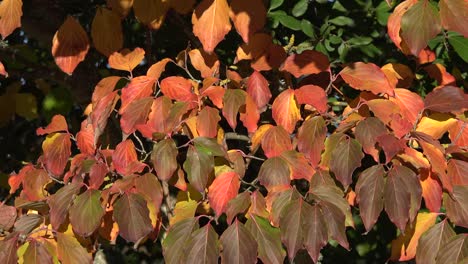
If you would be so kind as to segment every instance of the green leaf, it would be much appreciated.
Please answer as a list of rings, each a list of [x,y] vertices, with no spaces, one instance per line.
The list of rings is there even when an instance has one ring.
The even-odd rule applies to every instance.
[[[149,216],[149,210],[147,206],[146,202],[143,197],[138,194],[130,193],[125,193],[115,202],[114,207],[113,217],[116,221],[119,227],[119,234],[126,240],[135,243],[146,236],[152,231],[152,227],[151,220]]]
[[[357,36],[352,38],[346,41],[350,45],[358,45],[356,46],[366,45],[370,44],[373,40],[371,37]]]
[[[72,225],[74,231],[81,236],[86,237],[90,235],[99,227],[100,223],[105,211],[101,204],[101,192],[97,190],[90,189],[80,195],[74,200],[73,204],[70,209],[70,221]]]
[[[316,39],[315,32],[313,25],[310,21],[303,19],[301,21],[301,28],[304,34],[313,39]]]
[[[216,139],[204,137],[198,137],[193,140],[193,141],[196,148],[199,152],[203,152],[211,156],[225,156],[226,152],[222,146],[216,141]]]
[[[222,245],[223,249],[221,256],[222,263],[230,264],[257,263],[257,251],[258,245],[254,238],[242,223],[235,219],[235,222],[227,228],[221,236],[220,240]]]
[[[340,26],[354,26],[354,20],[348,17],[342,16],[338,16],[334,18],[329,20],[328,22],[335,25]]]
[[[198,191],[204,193],[205,189],[208,179],[209,174],[211,173],[214,167],[214,161],[213,157],[204,152],[199,150],[192,146],[189,147],[186,160],[183,165],[184,170],[187,174],[188,179],[191,185]]]
[[[186,253],[183,250],[186,244],[190,237],[191,233],[199,228],[198,222],[196,218],[192,217],[187,219],[182,220],[173,225],[168,231],[166,238],[163,240],[162,245],[163,253],[166,263],[181,263]]]
[[[283,263],[286,254],[282,246],[281,241],[281,237],[280,230],[270,225],[269,221],[261,217],[252,214],[246,223],[246,227],[254,237],[258,244],[258,258],[264,263]]]
[[[195,231],[192,235],[186,246],[182,251],[185,252],[187,263],[202,264],[218,264],[219,248],[218,235],[214,230],[211,224],[208,224],[203,227]]]
[[[418,56],[419,52],[426,47],[430,39],[434,38],[441,30],[439,14],[438,9],[428,1],[419,1],[409,8],[403,15],[401,19],[401,36],[408,46],[411,52],[414,56]]]
[[[288,28],[296,31],[301,30],[301,21],[289,15],[279,16],[279,20],[282,25]]]
[[[309,0],[299,0],[294,6],[292,10],[292,12],[293,16],[298,17],[303,15],[307,10],[309,2]]]
[[[468,63],[468,38],[466,38],[462,36],[458,35],[460,36],[450,37],[448,39],[449,43],[451,44],[455,51],[464,61]]]
[[[270,10],[272,10],[282,5],[284,1],[285,0],[271,0],[270,3],[269,11]]]
[[[350,138],[346,138],[337,145],[335,150],[333,150],[331,159],[330,166],[331,171],[335,174],[337,180],[341,182],[345,188],[352,183],[352,175],[355,169],[361,165],[361,161],[365,154],[361,150],[361,145],[354,139]]]

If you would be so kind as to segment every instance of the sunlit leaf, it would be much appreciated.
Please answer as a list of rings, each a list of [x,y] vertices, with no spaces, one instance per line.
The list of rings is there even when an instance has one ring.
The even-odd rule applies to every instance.
[[[190,51],[189,50],[188,54],[190,58],[190,61],[194,68],[200,71],[202,77],[205,78],[219,74],[219,67],[220,63],[216,54],[210,54],[206,53],[203,49],[194,49]]]
[[[74,70],[81,61],[83,61],[89,49],[89,40],[87,34],[79,23],[75,18],[68,16],[67,18],[55,34],[52,43],[52,55],[54,58],[56,63],[62,71],[70,75],[72,74]]]
[[[178,166],[177,163],[177,158],[178,152],[175,143],[173,139],[165,139],[160,141],[154,145],[153,150],[151,155],[151,159],[153,163],[157,175],[160,180],[167,181],[172,177]]]
[[[247,129],[249,133],[254,133],[257,129],[257,124],[260,119],[260,113],[256,104],[248,93],[245,96],[245,108],[243,109],[241,108],[240,116],[240,120],[244,123],[243,124]]]
[[[277,96],[273,103],[272,108],[272,112],[273,118],[277,124],[283,127],[288,133],[292,133],[294,131],[296,124],[301,118],[300,109],[295,97],[294,90],[290,89],[287,89]]]
[[[115,52],[110,55],[109,58],[109,66],[114,69],[126,71],[131,72],[135,67],[139,65],[144,58],[145,52],[142,48],[137,47],[132,51],[125,49],[119,52]]]
[[[293,54],[287,57],[287,58],[280,70],[286,71],[292,74],[297,78],[301,77],[302,75],[315,74],[329,70],[330,64],[328,57],[322,53],[317,51],[310,50],[306,50],[299,54]]]
[[[142,125],[146,123],[149,114],[153,103],[153,97],[147,97],[145,98],[137,99],[129,104],[122,113],[120,121],[120,125],[123,132],[128,135],[136,131],[136,127],[139,125]]]
[[[39,128],[35,131],[37,135],[42,135],[49,134],[57,132],[68,132],[68,126],[65,117],[61,115],[55,115],[52,119],[50,123],[44,128]]]
[[[452,228],[447,220],[443,220],[443,221],[431,227],[425,232],[421,236],[418,242],[416,253],[416,259],[417,263],[436,264],[436,257],[438,252],[440,248],[446,244],[452,237],[456,235]]]
[[[242,38],[245,43],[249,43],[249,38],[255,33],[261,29],[262,29],[266,21],[266,9],[264,5],[263,1],[259,0],[248,1],[238,0],[231,1],[230,16],[237,31]]]
[[[167,63],[172,62],[173,62],[172,60],[168,58],[165,58],[151,65],[147,71],[147,76],[154,78],[157,80],[159,79],[161,75],[165,70]]]
[[[136,153],[135,146],[131,140],[127,139],[117,145],[115,150],[112,155],[112,159],[115,170],[119,173],[125,176],[128,176],[136,172],[140,172],[144,169],[145,165],[139,161]]]
[[[405,232],[392,241],[392,253],[391,258],[392,260],[407,261],[415,258],[418,245],[419,239],[421,235],[434,225],[438,216],[438,213],[430,213],[422,212],[417,215],[415,222],[411,225],[413,226],[408,225]]]
[[[222,263],[231,264],[257,263],[257,242],[242,223],[237,220],[225,230],[221,236],[220,239],[223,249],[221,255],[221,259]]]
[[[69,264],[92,263],[92,257],[80,243],[75,236],[71,235],[73,234],[57,232],[56,237],[57,235],[57,249],[58,259],[64,264]]]
[[[117,84],[121,79],[121,77],[117,76],[112,76],[101,79],[98,83],[97,83],[94,89],[92,96],[92,102],[93,106],[95,106],[97,102],[112,92],[115,88]]]
[[[113,217],[117,223],[119,227],[119,234],[126,240],[135,243],[150,233],[152,229],[151,220],[149,216],[149,211],[145,200],[141,196],[137,194],[129,193],[130,194],[125,194],[118,198],[118,199],[114,205],[114,210]]]
[[[454,76],[448,72],[444,65],[443,65],[439,63],[434,63],[424,67],[424,69],[428,74],[431,78],[435,79],[439,85],[440,86],[452,85],[456,85],[456,80]]]
[[[468,162],[466,161],[455,159],[450,159],[448,163],[447,171],[447,175],[448,177],[454,185],[468,185]]]
[[[395,87],[406,88],[410,87],[415,77],[411,69],[406,65],[398,63],[388,63],[381,68],[384,73],[389,81],[392,87]]]
[[[440,16],[441,22],[444,28],[448,30],[455,31],[461,34],[466,38],[468,38],[468,29],[464,25],[468,24],[468,20],[465,12],[468,10],[468,3],[463,0],[442,0],[439,2]]]
[[[440,211],[442,200],[442,186],[436,177],[430,170],[421,170],[420,177],[420,181],[422,189],[422,195],[424,199],[426,207],[432,212],[437,213]]]
[[[208,200],[209,198],[211,208],[215,211],[217,217],[219,217],[222,213],[226,211],[226,207],[229,201],[236,197],[238,193],[240,186],[239,176],[234,172],[226,172],[217,176],[213,182],[210,186],[208,192]]]
[[[375,94],[384,93],[393,96],[395,87],[392,86],[384,73],[377,65],[370,63],[356,62],[344,68],[340,73],[341,76],[345,82],[353,88],[360,90],[370,91]]]
[[[189,80],[182,77],[176,76],[171,76],[162,80],[160,83],[161,90],[164,95],[172,99],[191,103],[197,101],[197,97],[192,91],[192,82]]]
[[[189,239],[186,244],[184,250],[185,254],[184,258],[190,263],[205,264],[217,264],[219,255],[219,246],[218,235],[214,230],[211,224],[208,224],[203,227],[194,231]]]
[[[402,16],[401,21],[401,36],[408,46],[412,54],[416,56],[427,46],[428,41],[435,37],[441,30],[440,20],[437,8],[429,2],[419,1],[415,5],[411,6]]]
[[[183,250],[193,231],[197,230],[199,227],[197,218],[192,217],[178,222],[169,229],[167,235],[162,242],[162,246],[164,258],[167,263],[180,263],[184,259],[187,252],[184,252]]]
[[[298,103],[301,104],[307,104],[312,106],[317,109],[319,113],[324,113],[326,112],[328,108],[327,101],[327,94],[326,94],[324,89],[318,86],[314,85],[305,85],[295,90],[295,95]]]
[[[272,96],[271,92],[270,91],[268,81],[264,78],[262,74],[257,71],[254,71],[249,77],[246,85],[247,87],[246,91],[251,97],[259,109],[263,109],[270,100]]]
[[[1,61],[0,62],[0,75],[3,75],[4,77],[8,77],[8,74],[6,70],[5,71],[5,67]]]
[[[0,3],[0,34],[3,40],[12,33],[16,28],[21,27],[21,16],[23,15],[22,8],[22,0],[5,0]]]
[[[382,165],[375,165],[362,172],[359,177],[357,183],[356,187],[357,201],[359,205],[360,211],[360,215],[363,221],[365,228],[369,232],[376,222],[383,208],[384,204],[384,198],[383,200],[385,182],[384,181],[385,172]]]
[[[186,219],[193,218],[195,215],[198,205],[197,201],[193,200],[188,200],[190,201],[181,201],[177,202],[174,208],[174,215],[170,220],[170,226],[172,226],[181,221]]]
[[[116,103],[117,91],[108,94],[99,100],[93,108],[93,110],[90,117],[91,117],[92,124],[95,132],[95,139],[94,137],[95,144],[98,140],[99,136],[103,133],[105,128],[107,124],[108,119]]]
[[[268,189],[279,186],[285,186],[289,185],[290,181],[290,170],[287,162],[283,159],[279,157],[273,157],[266,160],[262,165],[259,172],[258,177],[260,183]]]
[[[150,96],[153,92],[153,87],[156,81],[156,79],[150,77],[144,76],[137,76],[139,77],[132,78],[128,84],[123,88],[121,90],[121,105],[119,110],[119,114],[122,114],[131,103],[139,99],[146,98]]]
[[[350,138],[346,138],[337,145],[335,150],[333,150],[331,158],[330,167],[331,171],[334,172],[336,178],[342,183],[345,188],[351,184],[352,180],[352,175],[355,169],[361,165],[361,161],[364,156],[364,154],[361,149],[361,145],[354,139]]]
[[[406,13],[409,8],[418,2],[418,0],[407,0],[409,1],[404,1],[397,5],[393,12],[388,18],[387,28],[388,30],[388,34],[390,38],[399,49],[402,49],[401,43],[402,39],[400,35],[401,25],[402,16]]]
[[[94,46],[99,52],[108,57],[114,52],[119,51],[123,46],[123,36],[121,23],[121,19],[119,15],[116,11],[101,7],[97,6],[96,13],[91,26],[91,34]]]
[[[196,8],[192,16],[193,32],[200,40],[205,51],[209,53],[213,52],[218,43],[223,40],[225,36],[231,29],[231,25],[229,19],[229,7],[226,0],[203,0]]]
[[[413,124],[416,122],[420,113],[424,108],[424,103],[419,95],[406,89],[397,88],[395,91],[395,98],[389,98],[397,104],[401,111],[401,115],[407,119]]]
[[[325,143],[325,149],[323,153],[322,153],[320,165],[325,167],[329,167],[332,156],[333,151],[335,150],[337,145],[342,141],[345,136],[343,133],[334,133],[332,134],[326,138]]]
[[[310,181],[315,172],[315,171],[311,166],[308,161],[302,153],[293,150],[291,151],[286,151],[282,153],[280,157],[285,160],[288,164],[290,168],[291,174],[290,176],[291,180],[298,179],[304,179],[308,181]]]
[[[270,158],[281,155],[285,151],[292,150],[293,148],[290,137],[286,131],[282,126],[270,127],[266,132],[265,132],[261,141],[262,148],[266,156]]]
[[[271,226],[269,222],[265,219],[261,217],[254,215],[248,219],[245,226],[250,232],[257,242],[258,244],[258,258],[264,263],[283,263],[286,254],[281,244],[281,237],[279,229]]]
[[[88,120],[84,120],[81,124],[81,129],[76,135],[76,144],[79,149],[83,154],[92,155],[95,153],[96,147],[94,143],[94,130],[91,123],[88,123]]]

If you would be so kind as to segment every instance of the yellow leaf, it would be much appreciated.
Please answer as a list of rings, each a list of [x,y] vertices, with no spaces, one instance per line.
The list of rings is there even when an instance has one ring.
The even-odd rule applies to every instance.
[[[439,139],[441,137],[448,131],[451,126],[457,122],[457,120],[453,118],[448,114],[440,113],[434,113],[427,117],[422,117],[417,127],[416,131],[425,133],[431,136],[435,139]]]
[[[198,206],[198,203],[194,200],[191,200],[187,201],[181,201],[177,202],[175,206],[173,215],[174,215],[170,220],[170,226],[172,226],[176,223],[180,221],[194,216],[196,210]]]

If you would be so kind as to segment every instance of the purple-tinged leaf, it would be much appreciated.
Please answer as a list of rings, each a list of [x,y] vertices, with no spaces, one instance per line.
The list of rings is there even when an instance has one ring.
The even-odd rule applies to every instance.
[[[444,197],[443,201],[447,212],[447,215],[451,222],[459,226],[464,226],[462,227],[468,228],[468,185],[454,185],[453,188],[453,192],[452,194],[453,198],[448,195],[449,194],[444,193]]]
[[[259,172],[258,177],[260,183],[268,189],[271,189],[278,186],[288,186],[290,183],[290,170],[288,165],[286,161],[279,157],[273,157],[266,160],[262,165]]]
[[[387,129],[386,129],[384,124],[377,118],[373,117],[369,117],[362,121],[359,122],[355,129],[355,133],[357,141],[362,145],[364,152],[372,156],[376,162],[379,162],[379,151],[374,147],[377,142],[377,137],[387,133]]]
[[[270,211],[270,217],[271,223],[275,226],[280,226],[280,219],[283,209],[292,201],[294,201],[300,198],[300,195],[297,190],[290,187],[286,190],[269,192],[268,194],[267,201],[269,203]]]
[[[218,264],[219,248],[218,234],[214,230],[211,224],[208,224],[203,227],[193,232],[184,249],[183,250],[185,253],[187,263],[200,264]]]
[[[380,214],[383,209],[384,203],[383,197],[385,184],[384,179],[385,173],[384,169],[382,165],[375,165],[362,172],[358,179],[356,187],[357,201],[359,205],[360,211],[360,215],[367,231],[369,232],[376,222]]]
[[[13,226],[17,216],[17,212],[15,207],[13,206],[9,206],[4,204],[0,204],[0,229],[7,231],[10,230]]]
[[[341,246],[348,250],[349,250],[349,243],[346,236],[345,231],[346,227],[345,222],[345,216],[341,210],[337,207],[331,204],[323,203],[322,201],[320,206],[322,210],[325,219],[327,219],[328,236],[329,240],[332,239],[336,240]]]
[[[436,257],[436,264],[466,263],[468,256],[468,234],[464,233],[455,236],[451,238],[443,245],[441,247]]]
[[[303,209],[306,216],[304,219],[303,226],[304,245],[312,259],[316,264],[319,257],[320,251],[327,243],[328,239],[327,222],[319,205],[304,205]]]
[[[441,88],[435,89],[427,95],[424,100],[424,104],[425,108],[433,111],[442,112],[453,112],[460,111],[464,109],[468,108],[468,103],[465,97],[465,94],[462,89],[452,86],[446,86]]]
[[[23,234],[29,234],[31,231],[40,226],[40,224],[44,222],[44,217],[38,214],[34,214],[33,213],[29,214],[23,215],[22,216],[18,218],[14,225],[14,231],[19,232]]]
[[[105,211],[101,204],[101,192],[97,190],[90,189],[85,192],[79,195],[74,201],[69,211],[70,217],[70,221],[72,225],[74,231],[81,236],[85,237],[89,236],[100,226],[102,217],[104,216]]]
[[[235,129],[237,125],[237,117],[239,110],[240,107],[245,104],[245,102],[246,92],[242,90],[238,89],[226,89],[226,90],[223,97],[223,115],[232,129]]]
[[[53,262],[52,258],[47,249],[42,243],[34,239],[33,239],[29,241],[29,244],[26,250],[23,255],[24,263],[28,263],[47,264],[52,264]]]
[[[18,262],[17,247],[18,249],[17,243],[18,239],[18,235],[13,235],[15,236],[0,241],[0,263],[9,264],[17,264]]]
[[[449,241],[451,237],[455,236],[456,234],[451,227],[449,222],[447,220],[443,220],[443,221],[433,226],[424,233],[423,233],[418,242],[416,253],[416,262],[419,263],[436,264],[436,257],[439,249]]]
[[[153,150],[151,155],[151,159],[154,166],[154,168],[159,179],[163,181],[168,181],[172,177],[178,166],[177,163],[177,159],[178,151],[175,143],[173,139],[168,138],[160,141],[154,145]]]
[[[152,227],[151,220],[149,216],[149,210],[147,206],[146,201],[140,195],[131,193],[126,193],[117,200],[114,205],[114,210],[113,217],[117,223],[119,227],[119,234],[126,240],[135,243],[146,236],[152,231]]]
[[[53,195],[48,198],[47,202],[50,208],[50,222],[53,228],[58,229],[63,222],[66,218],[68,211],[72,201],[73,201],[74,197],[79,191],[83,184],[77,182],[73,182],[65,186],[60,189]]]
[[[195,217],[182,220],[174,224],[168,231],[166,238],[163,240],[162,245],[163,253],[166,263],[181,263],[185,256],[187,252],[183,250],[192,233],[199,228],[198,221]]]
[[[299,151],[303,153],[310,161],[312,167],[316,167],[320,161],[321,157],[321,153],[325,146],[324,142],[326,137],[327,129],[324,119],[320,116],[316,116],[305,121],[299,129],[297,137],[298,139],[298,147]]]
[[[183,165],[184,170],[187,174],[188,179],[190,183],[197,191],[201,192],[205,192],[205,188],[207,183],[209,174],[211,173],[214,167],[214,161],[213,157],[202,151],[197,150],[194,146],[189,146],[186,160]]]
[[[307,203],[302,199],[297,199],[289,202],[283,209],[280,218],[281,239],[284,245],[286,245],[288,256],[291,263],[292,263],[297,253],[303,246],[303,242],[304,238],[303,227],[304,219],[308,217],[303,210],[303,208]]]
[[[223,250],[221,253],[221,259],[222,263],[231,264],[257,263],[257,249],[258,245],[254,238],[242,223],[235,219],[235,222],[227,228],[221,236],[220,239]]]
[[[243,192],[238,194],[235,198],[229,201],[226,208],[227,222],[229,224],[231,224],[233,219],[235,218],[237,214],[243,213],[249,208],[250,204],[250,197],[249,192]]]
[[[158,213],[159,212],[163,197],[163,192],[162,187],[160,183],[155,175],[151,173],[147,173],[135,179],[135,188],[147,201],[151,201],[154,205]]]
[[[336,179],[340,181],[346,189],[350,185],[352,181],[352,175],[355,169],[361,165],[361,161],[364,156],[364,154],[361,149],[361,145],[354,139],[350,138],[346,138],[339,143],[336,148],[332,153],[330,164],[330,168],[332,172],[334,172]]]
[[[258,258],[264,263],[283,263],[286,254],[282,246],[281,241],[281,237],[280,230],[270,225],[270,223],[265,219],[256,215],[252,215],[247,221],[245,226],[250,232],[257,242],[258,244]]]

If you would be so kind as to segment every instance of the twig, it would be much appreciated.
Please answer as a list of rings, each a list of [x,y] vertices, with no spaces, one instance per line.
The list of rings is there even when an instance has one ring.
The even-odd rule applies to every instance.
[[[137,149],[140,153],[145,154],[147,154],[147,152],[144,147],[144,145],[140,138],[137,136],[135,132],[132,135],[135,137],[139,144],[141,148],[141,150],[135,147],[135,149]]]
[[[239,140],[243,141],[250,142],[250,138],[248,136],[235,133],[236,132],[228,132],[226,133],[225,134],[225,139],[228,140]]]

